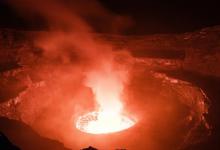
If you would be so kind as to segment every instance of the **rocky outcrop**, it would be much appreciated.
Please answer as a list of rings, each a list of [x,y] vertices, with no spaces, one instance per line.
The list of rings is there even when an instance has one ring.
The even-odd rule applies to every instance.
[[[98,39],[103,39],[107,42],[112,44],[115,50],[127,50],[131,52],[133,56],[137,57],[137,61],[141,62],[148,67],[155,69],[180,69],[200,73],[206,75],[215,76],[220,77],[220,65],[219,67],[220,59],[220,26],[213,27],[207,28],[190,33],[178,34],[164,34],[140,36],[124,36],[114,35],[98,34],[94,36]],[[14,68],[18,68],[21,64],[19,64],[19,51],[32,51],[36,53],[40,50],[33,44],[32,37],[43,32],[16,31],[14,30],[2,29],[0,32],[0,72]]]
[[[32,129],[28,126],[21,122],[16,121],[7,119],[8,118],[2,118],[1,116],[0,121],[0,131],[4,133],[5,134],[3,137],[3,134],[0,134],[0,149],[3,150],[69,150],[71,149],[64,148],[63,144],[60,143],[54,140],[52,140],[42,137],[39,135]],[[19,148],[16,148],[18,147],[13,145],[15,144],[19,146]],[[9,140],[10,138],[10,142]]]
[[[9,141],[9,140],[4,134],[0,132],[0,145],[1,149],[8,150],[21,150],[19,148]]]

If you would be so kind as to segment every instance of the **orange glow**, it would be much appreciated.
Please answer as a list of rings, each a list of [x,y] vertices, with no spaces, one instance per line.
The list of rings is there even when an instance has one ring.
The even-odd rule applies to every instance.
[[[104,134],[121,131],[129,128],[135,124],[135,121],[122,115],[122,114],[113,113],[103,112],[92,112],[80,117],[79,118],[77,122],[76,127],[80,130],[87,133],[96,134]]]
[[[79,117],[76,123],[76,128],[84,132],[96,134],[103,134],[115,132],[127,129],[135,124],[135,121],[127,117],[122,114],[123,110],[123,104],[121,100],[121,96],[123,89],[124,80],[126,79],[126,71],[120,70],[120,71],[113,69],[111,62],[107,62],[98,70],[89,72],[87,75],[86,85],[91,88],[94,94],[96,101],[98,105],[98,111],[91,112]]]

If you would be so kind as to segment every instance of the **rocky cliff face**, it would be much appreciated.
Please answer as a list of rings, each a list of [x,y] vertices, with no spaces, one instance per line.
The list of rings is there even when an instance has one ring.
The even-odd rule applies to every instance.
[[[194,72],[200,73],[206,75],[215,76],[220,77],[220,70],[219,65],[220,61],[219,57],[220,53],[220,25],[215,27],[207,28],[190,33],[180,34],[172,34],[154,35],[135,37],[120,37],[114,36],[110,37],[106,36],[101,36],[116,45],[116,48],[124,48],[130,50],[132,54],[142,61],[148,64],[152,67],[156,66],[159,67],[163,66],[163,67],[167,66],[167,69],[181,69]]]
[[[220,60],[220,25],[219,26],[207,28],[190,33],[180,34],[167,34],[157,35],[137,36],[133,36],[125,37],[127,36],[109,35],[96,35],[96,39],[103,39],[112,44],[115,50],[127,50],[131,52],[137,59],[145,65],[154,69],[181,69],[194,72],[200,73],[206,75],[215,76],[220,77],[220,70],[219,66]],[[0,71],[4,71],[9,69],[18,67],[23,64],[19,64],[19,55],[21,51],[31,51],[36,54],[41,51],[34,44],[31,37],[35,36],[42,32],[13,31],[15,30],[2,29],[0,32]]]

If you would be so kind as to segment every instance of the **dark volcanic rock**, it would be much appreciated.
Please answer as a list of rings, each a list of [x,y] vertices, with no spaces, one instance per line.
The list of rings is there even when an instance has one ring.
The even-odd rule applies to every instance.
[[[21,150],[19,148],[9,141],[9,140],[4,134],[0,132],[0,148],[6,150]]]
[[[0,131],[4,133],[11,141],[14,144],[18,146],[22,149],[20,150],[70,150],[64,147],[62,144],[56,141],[45,138],[44,138],[39,135],[28,126],[20,122],[12,120],[10,120],[6,118],[0,118]],[[8,150],[14,150],[12,149],[5,149]],[[0,147],[1,150],[3,149]],[[0,145],[1,146],[1,142]]]
[[[93,147],[89,146],[88,148],[84,148],[81,150],[99,150]]]

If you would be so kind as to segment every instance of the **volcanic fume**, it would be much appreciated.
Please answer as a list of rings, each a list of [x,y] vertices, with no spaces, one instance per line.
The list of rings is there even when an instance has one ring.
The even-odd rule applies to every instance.
[[[73,52],[69,51],[63,52],[66,47],[72,50],[82,65],[82,70],[85,70],[83,74],[85,77],[84,85],[92,89],[94,99],[97,103],[95,112],[89,112],[79,118],[76,124],[76,127],[83,132],[96,133],[106,133],[118,131],[126,129],[134,125],[135,121],[131,119],[123,114],[123,103],[121,98],[125,82],[127,78],[128,70],[126,67],[117,68],[117,64],[115,60],[115,54],[112,50],[111,45],[109,45],[100,40],[99,41],[95,40],[92,34],[93,30],[80,15],[86,13],[92,12],[92,14],[97,15],[97,13],[90,9],[82,13],[81,7],[85,5],[79,1],[74,1],[73,4],[74,10],[70,9],[59,2],[50,0],[38,2],[27,0],[16,0],[19,1],[25,2],[25,6],[15,5],[19,8],[28,7],[27,9],[33,9],[30,11],[34,11],[47,18],[50,23],[49,25],[51,30],[47,36],[44,35],[40,36],[35,40],[38,46],[45,50],[44,53],[49,60],[56,61],[60,54],[64,62],[71,61],[68,55]],[[89,2],[89,4],[97,8],[101,8],[97,2],[93,1],[94,3]],[[98,10],[107,14],[104,9],[100,9]],[[52,9],[61,11],[50,11]],[[64,30],[68,29],[68,31]]]
[[[101,69],[87,73],[87,78],[86,85],[91,88],[95,96],[98,106],[97,111],[81,116],[77,122],[76,127],[82,131],[95,134],[107,133],[119,131],[129,128],[135,124],[134,120],[132,120],[128,117],[123,115],[123,104],[121,100],[121,97],[123,89],[123,85],[125,81],[127,74],[126,70],[114,70],[113,63],[110,58],[107,63],[103,63],[104,65],[99,68]]]
[[[28,125],[42,136],[60,141],[67,147],[75,150],[91,145],[101,149],[116,149],[122,147],[131,150],[141,149],[158,150],[163,150],[178,149],[189,144],[193,141],[199,141],[202,134],[200,128],[204,129],[204,135],[206,135],[209,128],[204,116],[208,112],[205,93],[199,88],[190,83],[169,77],[152,69],[154,64],[168,64],[165,60],[151,64],[151,60],[147,59],[140,59],[130,55],[130,53],[134,48],[138,49],[139,43],[144,43],[144,49],[150,47],[156,43],[159,48],[166,46],[169,36],[158,42],[156,36],[149,37],[147,43],[143,38],[138,38],[132,42],[130,46],[125,41],[122,36],[115,36],[116,41],[122,43],[122,46],[114,46],[111,42],[113,36],[96,34],[94,29],[88,22],[91,20],[100,20],[103,25],[107,24],[116,30],[117,22],[113,19],[118,17],[106,10],[95,0],[78,0],[68,1],[70,4],[57,0],[14,0],[10,2],[22,14],[26,17],[30,17],[25,14],[37,14],[43,17],[48,23],[48,30],[44,31],[27,33],[29,34],[27,39],[31,41],[31,46],[26,45],[16,50],[16,59],[21,67],[14,71],[5,73],[1,75],[5,82],[10,78],[15,78],[23,90],[15,97],[0,105],[2,111],[1,115],[9,118],[18,120]],[[120,16],[120,25],[124,22],[123,17]],[[163,46],[159,45],[165,41]],[[182,43],[184,38],[180,38]]]

